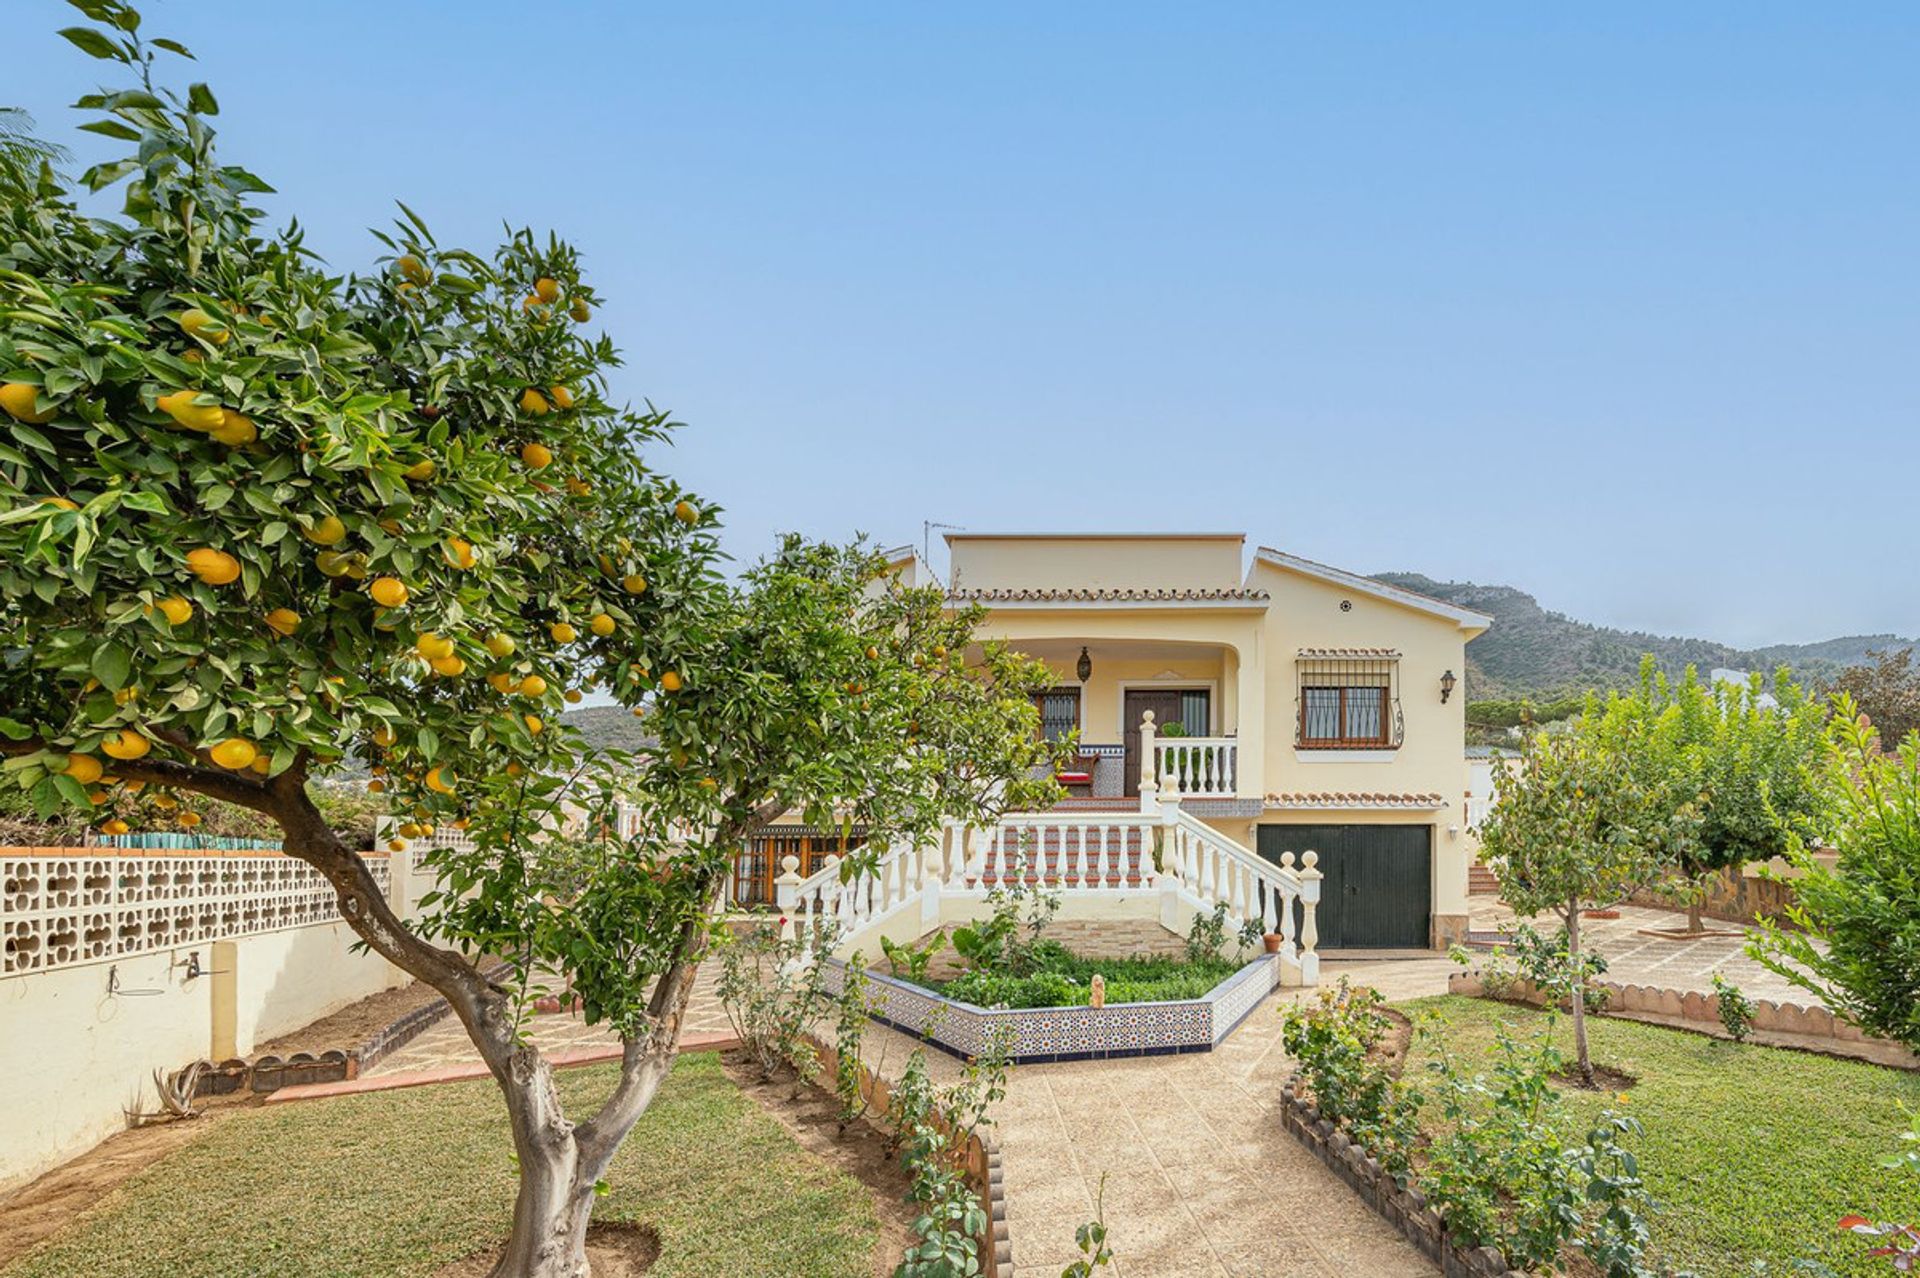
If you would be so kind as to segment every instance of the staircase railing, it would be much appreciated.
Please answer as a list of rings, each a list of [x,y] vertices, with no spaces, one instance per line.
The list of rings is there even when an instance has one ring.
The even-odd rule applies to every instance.
[[[1299,964],[1303,980],[1310,985],[1317,977],[1317,914],[1321,877],[1317,852],[1303,852],[1296,868],[1293,852],[1283,853],[1279,865],[1258,856],[1234,840],[1181,809],[1178,798],[1163,803],[1164,837],[1162,855],[1163,869],[1208,909],[1223,903],[1227,907],[1229,923],[1236,928],[1248,920],[1258,921],[1262,931],[1281,936],[1281,955]]]
[[[901,842],[883,850],[870,870],[843,879],[841,859],[830,856],[818,872],[802,878],[797,856],[784,856],[775,886],[784,935],[838,948],[866,947],[877,929],[909,910],[919,910],[918,926],[929,931],[939,923],[943,895],[978,900],[1019,877],[1046,885],[1070,901],[1098,894],[1127,894],[1158,900],[1152,914],[1165,926],[1182,929],[1192,914],[1225,905],[1229,922],[1236,931],[1250,920],[1281,937],[1281,958],[1305,984],[1317,981],[1317,910],[1321,878],[1315,853],[1285,854],[1277,866],[1184,811],[1176,791],[1154,813],[1014,813],[986,827],[950,822],[927,844]]]

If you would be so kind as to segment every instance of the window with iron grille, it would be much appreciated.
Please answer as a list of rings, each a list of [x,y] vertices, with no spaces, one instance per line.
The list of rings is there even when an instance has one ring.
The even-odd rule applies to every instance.
[[[1403,727],[1397,689],[1397,653],[1330,653],[1325,650],[1304,650],[1297,664],[1297,746],[1312,749],[1390,749],[1401,745]]]
[[[1041,736],[1048,741],[1062,740],[1080,727],[1080,689],[1073,687],[1059,687],[1035,694],[1034,699],[1040,715]]]

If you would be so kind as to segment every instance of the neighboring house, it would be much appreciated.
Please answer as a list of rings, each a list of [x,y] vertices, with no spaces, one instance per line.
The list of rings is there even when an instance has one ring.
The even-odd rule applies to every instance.
[[[1469,767],[1463,757],[1465,644],[1492,624],[1488,616],[1264,547],[1247,557],[1243,534],[955,533],[948,534],[952,603],[988,607],[981,637],[1002,640],[1052,666],[1056,683],[1036,697],[1042,728],[1051,737],[1077,733],[1078,757],[1062,776],[1070,792],[1059,813],[1127,815],[1156,809],[1161,794],[1178,793],[1184,812],[1266,862],[1313,850],[1322,874],[1318,927],[1320,948],[1428,948],[1464,939],[1467,925]],[[840,834],[784,824],[768,828],[740,864],[735,896],[744,903],[771,900],[781,857],[795,855],[809,876],[840,848]],[[924,561],[908,549],[894,563],[908,585],[934,580]]]

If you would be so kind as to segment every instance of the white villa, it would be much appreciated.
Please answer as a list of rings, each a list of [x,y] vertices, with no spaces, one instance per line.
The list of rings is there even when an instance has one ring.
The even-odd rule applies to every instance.
[[[984,632],[1048,662],[1057,683],[1037,697],[1044,733],[1078,733],[1078,759],[1059,776],[1071,796],[1051,812],[1010,815],[994,830],[949,830],[936,848],[887,848],[876,877],[842,889],[835,869],[840,837],[787,822],[767,827],[738,865],[734,893],[739,903],[775,902],[801,921],[830,916],[842,925],[842,951],[915,937],[977,914],[979,900],[1016,855],[1026,855],[1063,895],[1062,927],[1083,929],[1102,947],[1151,949],[1184,932],[1194,913],[1224,902],[1236,927],[1249,918],[1284,936],[1283,960],[1296,979],[1312,980],[1319,949],[1437,949],[1464,938],[1467,927],[1469,770],[1463,754],[1464,697],[1455,695],[1468,641],[1492,624],[1485,615],[1268,548],[1247,552],[1242,533],[949,533],[952,602],[989,607]],[[904,549],[895,567],[913,585],[934,580],[925,561]]]

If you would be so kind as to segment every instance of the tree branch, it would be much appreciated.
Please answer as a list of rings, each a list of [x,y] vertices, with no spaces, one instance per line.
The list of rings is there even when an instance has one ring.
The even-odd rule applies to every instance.
[[[252,809],[270,816],[276,815],[266,785],[241,774],[151,757],[136,760],[108,760],[106,767],[111,774],[125,779],[187,791]],[[22,740],[0,740],[0,756],[14,757],[37,753],[54,748],[39,737]]]

